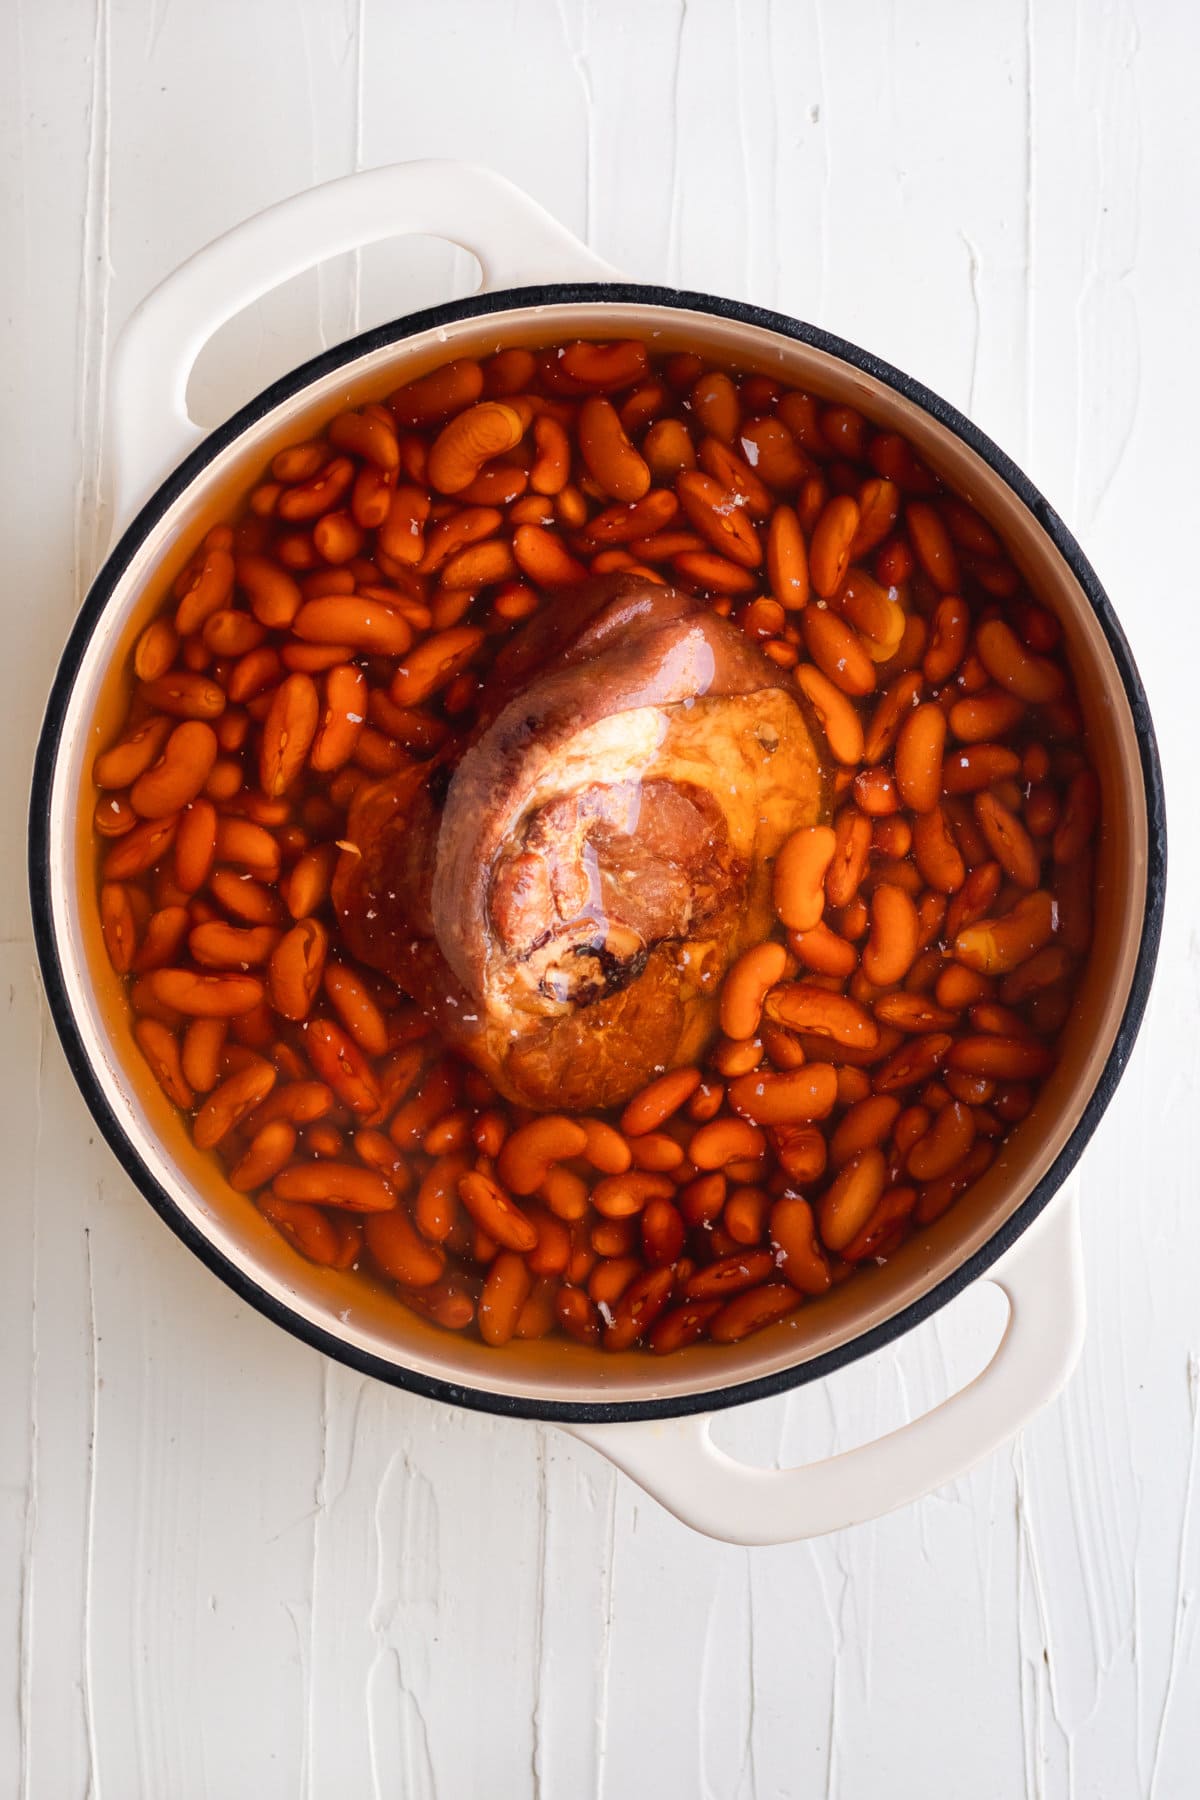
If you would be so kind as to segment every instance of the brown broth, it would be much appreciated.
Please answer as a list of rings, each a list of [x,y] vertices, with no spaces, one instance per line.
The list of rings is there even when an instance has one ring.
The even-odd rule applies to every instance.
[[[207,555],[214,589],[254,645],[227,658],[206,646],[204,617],[184,636],[163,680],[184,672],[242,785],[215,800],[227,834],[264,860],[179,889],[173,842],[146,868],[115,879],[125,837],[94,840],[116,966],[123,962],[117,916],[137,946],[128,993],[152,1067],[208,1139],[222,1112],[172,1071],[188,1016],[164,1001],[154,968],[263,986],[263,998],[229,1018],[216,1068],[252,1096],[211,1153],[233,1172],[290,1084],[324,1082],[329,1104],[272,1139],[285,1161],[246,1196],[314,1262],[389,1278],[406,1306],[493,1343],[562,1331],[586,1343],[668,1350],[705,1334],[729,1343],[813,1300],[938,1217],[986,1170],[1047,1076],[1090,943],[1092,781],[1080,718],[1054,619],[1034,602],[984,522],[943,489],[906,444],[854,412],[691,357],[595,344],[467,362],[446,391],[454,409],[415,427],[343,413],[309,456],[277,457],[241,508],[194,547],[161,611],[169,619]],[[652,1131],[629,1132],[629,1106],[579,1107],[609,1129],[583,1147],[567,1128],[534,1193],[495,1193],[505,1138],[529,1142],[529,1111],[505,1101],[381,972],[350,957],[327,893],[302,915],[314,944],[348,969],[338,998],[324,984],[282,1014],[268,1002],[287,991],[278,943],[297,923],[282,894],[300,855],[343,842],[356,790],[435,762],[472,729],[491,663],[527,619],[553,606],[564,580],[623,571],[670,583],[740,629],[778,668],[781,688],[818,670],[799,706],[827,727],[820,817],[844,849],[853,813],[870,843],[852,888],[845,874],[814,935],[764,918],[761,936],[780,945],[764,1031],[698,1046],[693,1087]],[[285,567],[307,602],[375,589],[373,604],[407,623],[405,650],[348,644],[332,666],[362,671],[366,722],[336,770],[297,766],[276,798],[260,788],[260,751],[273,700],[287,674],[309,674],[323,708],[328,696],[319,643],[276,618],[268,589],[222,563],[228,552]],[[478,526],[442,562],[481,577],[462,590],[381,547],[370,500],[412,488],[424,541],[474,507]],[[429,484],[429,452],[459,409],[496,401],[515,440],[486,459],[463,491],[445,438],[433,461],[449,493]],[[918,731],[909,732],[900,770],[876,709],[889,693],[903,696],[897,727],[921,708],[936,751],[940,711],[947,735],[933,789],[951,848],[931,846]],[[461,664],[409,705],[391,697],[399,666],[437,632],[465,634]],[[195,962],[196,928],[246,930],[247,969]],[[243,699],[245,739],[233,746],[227,688],[259,657],[263,681]],[[603,412],[582,455],[580,409],[602,394],[625,419],[624,433]],[[163,697],[131,680],[127,730],[157,716]],[[701,479],[678,484],[667,464],[686,436]],[[961,605],[963,644],[938,660],[952,601]],[[853,730],[884,741],[871,767],[845,745]],[[552,492],[557,434],[541,418],[563,428],[569,480]],[[296,491],[333,471],[333,496],[315,494],[309,517]],[[105,790],[136,812],[146,783]],[[957,856],[962,876],[930,884],[930,869]],[[1061,824],[1071,807],[1091,812],[1076,831]],[[406,414],[412,384],[393,397],[393,415]],[[630,535],[631,505],[654,527]]]

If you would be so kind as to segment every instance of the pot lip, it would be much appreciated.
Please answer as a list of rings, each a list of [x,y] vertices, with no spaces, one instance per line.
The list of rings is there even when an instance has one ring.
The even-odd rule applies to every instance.
[[[271,384],[204,439],[162,482],[125,530],[93,580],[69,635],[52,684],[35,757],[30,806],[28,866],[34,935],[46,996],[69,1066],[97,1125],[125,1172],[176,1236],[247,1304],[306,1343],[357,1371],[427,1397],[481,1412],[570,1424],[655,1420],[711,1412],[761,1399],[822,1378],[895,1340],[940,1309],[984,1273],[1040,1214],[1075,1165],[1120,1082],[1144,1016],[1158,951],[1164,910],[1167,857],[1165,794],[1150,709],[1138,669],[1107,594],[1070,530],[1022,470],[964,415],[922,384],[856,345],[796,318],[737,300],[650,284],[595,282],[542,284],[477,294],[391,320],[321,353]],[[1137,734],[1147,815],[1148,849],[1144,914],[1129,996],[1110,1054],[1070,1137],[1044,1176],[988,1241],[923,1295],[886,1321],[817,1357],[759,1377],[681,1396],[625,1401],[561,1401],[497,1392],[427,1375],[361,1350],[295,1312],[227,1258],[189,1219],[143,1164],[96,1080],[72,1012],[57,943],[51,900],[49,814],[53,777],[70,697],[86,647],[102,622],[105,608],[141,542],[211,460],[282,402],[351,361],[447,323],[493,314],[596,302],[698,312],[750,325],[811,346],[875,378],[915,404],[977,454],[1010,487],[1062,555],[1092,608],[1118,668]]]

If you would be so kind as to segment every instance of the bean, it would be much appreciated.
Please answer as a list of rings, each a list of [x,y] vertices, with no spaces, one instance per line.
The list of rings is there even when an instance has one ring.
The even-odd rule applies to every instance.
[[[919,815],[932,812],[938,803],[941,786],[943,751],[947,728],[945,715],[939,706],[931,703],[919,706],[905,716],[897,737],[894,762],[896,783],[903,804]]]
[[[284,1201],[271,1194],[258,1196],[256,1203],[259,1210],[299,1253],[320,1266],[337,1267],[343,1255],[343,1242],[337,1224],[315,1206]]]
[[[1032,890],[1039,885],[1041,859],[1031,837],[1019,818],[992,793],[984,792],[976,795],[974,803],[975,818],[991,853],[1011,879],[1021,886]]]
[[[102,793],[96,803],[93,815],[93,825],[97,833],[104,837],[113,838],[121,836],[132,830],[137,822],[137,817],[125,796],[111,793]]]
[[[554,534],[536,525],[526,524],[518,527],[513,536],[513,553],[518,566],[531,582],[545,586],[565,585],[580,581],[587,572],[578,560],[569,554]]]
[[[497,1167],[500,1180],[516,1194],[528,1195],[538,1190],[552,1165],[583,1154],[587,1146],[587,1134],[579,1123],[563,1115],[548,1114],[530,1121],[507,1138],[499,1156]]]
[[[388,1029],[382,1013],[359,975],[344,962],[325,960],[322,981],[325,993],[343,1025],[359,1047],[368,1055],[382,1056],[388,1048]],[[306,921],[311,926],[317,921]]]
[[[100,886],[99,905],[102,934],[111,965],[118,975],[127,975],[132,969],[138,941],[137,926],[130,894],[120,882],[106,881]]]
[[[776,987],[766,999],[766,1011],[769,1018],[794,1030],[826,1038],[834,1043],[866,1050],[874,1049],[879,1040],[878,1027],[865,1008],[849,997],[808,982],[799,981]]]
[[[683,1252],[686,1236],[686,1226],[682,1215],[672,1200],[664,1196],[651,1198],[646,1204],[641,1215],[641,1236],[642,1250],[647,1262],[654,1266],[669,1266],[674,1264]]]
[[[813,589],[823,598],[828,599],[837,592],[848,568],[851,548],[861,517],[858,502],[848,496],[835,496],[827,502],[813,530],[809,546],[809,568]]]
[[[426,425],[474,402],[484,390],[484,376],[480,364],[473,359],[459,357],[394,391],[389,397],[388,406],[401,427]]]
[[[894,1027],[903,1032],[911,1034],[950,1029],[956,1022],[956,1009],[946,1009],[933,1004],[920,993],[893,993],[883,995],[874,1002],[875,1015],[880,1022]]]
[[[263,999],[263,984],[253,977],[229,974],[206,975],[187,969],[159,968],[150,977],[151,990],[161,1003],[186,1016],[227,1019],[247,1013]]]
[[[857,966],[858,958],[854,947],[822,921],[807,932],[789,934],[789,947],[805,967],[820,975],[844,978],[853,973]]]
[[[729,1196],[722,1214],[722,1224],[725,1231],[738,1243],[752,1246],[758,1243],[763,1235],[768,1205],[767,1195],[762,1188],[750,1184],[736,1187]]]
[[[174,1032],[160,1022],[150,1017],[141,1017],[134,1024],[134,1036],[143,1055],[163,1090],[174,1105],[185,1111],[190,1111],[195,1103],[194,1096],[186,1078],[181,1062],[179,1041]]]
[[[951,594],[939,601],[931,619],[929,639],[922,661],[922,672],[929,688],[940,687],[958,669],[966,652],[969,639],[970,613],[963,601]]]
[[[850,1106],[835,1130],[829,1144],[829,1159],[836,1171],[862,1150],[879,1146],[885,1141],[901,1112],[901,1102],[890,1093],[867,1096]]]
[[[811,1125],[778,1124],[770,1128],[770,1140],[780,1167],[792,1183],[798,1186],[807,1185],[819,1179],[824,1171],[828,1158],[826,1140],[821,1130]]]
[[[305,765],[320,719],[320,702],[315,684],[309,674],[295,673],[285,678],[275,692],[263,726],[259,760],[259,778],[263,793],[270,798],[279,798],[293,785]]]
[[[753,1125],[806,1123],[827,1116],[835,1104],[837,1095],[836,1072],[829,1063],[807,1063],[801,1068],[781,1073],[756,1072],[736,1078],[729,1086],[730,1104],[739,1115]],[[697,1154],[695,1138],[688,1152],[698,1167],[721,1166]],[[758,1153],[751,1149],[737,1150],[723,1158],[723,1162]],[[718,1123],[702,1129],[711,1133],[721,1129]],[[711,1154],[706,1143],[702,1149]]]
[[[728,490],[710,476],[700,471],[688,470],[681,472],[676,481],[676,492],[681,506],[690,523],[704,536],[719,554],[746,568],[755,568],[762,562],[762,546],[751,523]]]
[[[986,1076],[990,1079],[1008,1082],[1041,1079],[1055,1066],[1054,1052],[1045,1045],[1030,1039],[1007,1038],[993,1035],[960,1037],[950,1049],[946,1060],[950,1068],[961,1073]]]
[[[1012,732],[1025,718],[1027,710],[1025,702],[1000,688],[989,688],[956,702],[951,708],[948,717],[951,732],[962,741],[972,743],[996,741]]]
[[[399,468],[400,458],[395,432],[378,414],[370,415],[361,412],[347,411],[335,418],[327,429],[327,437],[334,447],[372,463],[381,470],[394,472]]]
[[[833,1279],[828,1261],[817,1237],[816,1224],[812,1208],[805,1199],[795,1196],[787,1196],[776,1201],[770,1210],[769,1230],[779,1271],[793,1288],[806,1295],[816,1296],[828,1291]]]
[[[1033,704],[1043,704],[1058,699],[1064,691],[1065,684],[1061,669],[1048,659],[1028,652],[1012,630],[1002,619],[991,619],[978,626],[975,637],[976,650],[985,668],[998,684],[1024,701]]]
[[[850,568],[834,603],[837,610],[859,633],[869,656],[876,663],[888,662],[899,648],[906,626],[906,615],[902,607],[864,569]]]
[[[800,1303],[796,1290],[789,1284],[776,1282],[762,1285],[753,1291],[742,1293],[726,1303],[708,1324],[708,1334],[715,1343],[735,1343],[756,1332],[783,1320],[796,1310]]]
[[[582,1118],[577,1122],[584,1132],[586,1141],[582,1153],[591,1166],[605,1174],[622,1174],[630,1167],[632,1159],[630,1147],[620,1133],[604,1122],[591,1118]]]
[[[901,888],[889,883],[881,883],[874,889],[870,904],[870,933],[862,954],[861,966],[865,978],[881,988],[902,980],[912,964],[919,946],[919,924],[917,911],[910,896]]]
[[[497,1182],[475,1170],[460,1177],[458,1184],[458,1194],[465,1208],[476,1222],[496,1243],[509,1250],[524,1253],[534,1248],[538,1240],[537,1230],[530,1219],[517,1207]]]
[[[589,1345],[598,1344],[600,1337],[600,1322],[596,1307],[586,1293],[574,1287],[565,1286],[560,1289],[555,1302],[556,1314],[560,1328],[574,1341]]]
[[[179,954],[187,933],[189,916],[185,906],[172,904],[160,908],[151,915],[145,926],[141,944],[133,965],[133,973],[141,974],[155,970],[173,962]]]
[[[804,537],[794,508],[780,504],[772,513],[767,539],[766,558],[768,581],[774,598],[788,611],[798,611],[805,607],[809,598],[810,585],[807,554]]]
[[[314,771],[330,773],[342,767],[353,756],[366,715],[367,703],[367,683],[361,670],[351,664],[338,663],[327,672],[325,684],[325,705],[319,711],[317,726],[311,744],[310,763]]]
[[[948,1033],[931,1032],[909,1039],[882,1062],[874,1072],[873,1085],[878,1093],[893,1093],[927,1080],[945,1058],[954,1040]]]
[[[699,1175],[676,1191],[676,1201],[682,1216],[688,1225],[702,1227],[710,1225],[721,1215],[728,1187],[726,1176],[718,1170]]]
[[[367,1213],[387,1212],[397,1207],[397,1196],[391,1184],[375,1171],[355,1164],[322,1158],[311,1162],[296,1163],[282,1170],[273,1180],[273,1192],[278,1198],[344,1208],[351,1211]]]
[[[201,1018],[192,1018],[184,1030],[181,1049],[181,1065],[185,1079],[191,1088],[201,1093],[208,1093],[216,1086],[219,1078],[221,1056],[227,1033],[227,1021],[220,1018]]]
[[[907,1154],[906,1166],[910,1175],[919,1182],[936,1180],[949,1173],[969,1152],[975,1139],[977,1127],[971,1108],[957,1101],[951,1101],[936,1113],[929,1131],[914,1144]]]
[[[820,922],[826,898],[826,877],[838,849],[835,831],[826,826],[812,826],[795,831],[782,845],[776,857],[773,873],[773,899],[777,915],[788,929],[801,932],[811,930]]]
[[[234,579],[234,560],[227,549],[213,548],[205,552],[198,565],[186,580],[174,618],[174,630],[181,637],[186,637],[197,631],[211,614],[226,604],[232,592]]]
[[[1000,987],[1001,998],[1007,1004],[1018,1005],[1035,994],[1064,980],[1071,970],[1072,960],[1070,952],[1064,946],[1048,945],[1004,977]]]
[[[429,1288],[441,1278],[446,1266],[445,1254],[438,1246],[428,1243],[419,1235],[406,1211],[399,1205],[386,1210],[369,1212],[363,1222],[364,1239],[368,1251],[379,1268],[392,1279],[412,1288]]]
[[[977,862],[948,909],[945,925],[945,936],[952,942],[962,928],[983,917],[990,909],[1000,890],[1003,873],[998,863],[980,860],[986,855],[986,847],[972,820],[969,834],[961,830],[956,819],[954,830],[968,858]],[[973,856],[974,846],[969,844],[970,835],[978,839],[977,856]]]
[[[1062,818],[1054,834],[1052,850],[1055,863],[1061,865],[1070,865],[1079,858],[1093,837],[1099,817],[1100,795],[1098,782],[1092,769],[1083,768],[1073,776],[1068,787]]]
[[[816,715],[835,760],[850,768],[861,762],[864,751],[864,736],[862,724],[852,703],[836,684],[813,665],[803,665],[796,671],[796,680]]]
[[[348,457],[336,457],[324,463],[314,475],[286,488],[277,501],[276,510],[279,517],[290,522],[305,523],[315,520],[335,507],[349,488],[355,476],[355,464]]]
[[[687,1300],[723,1299],[759,1285],[774,1273],[774,1258],[769,1250],[743,1250],[715,1261],[689,1278],[683,1288]]]
[[[535,419],[533,428],[536,453],[530,473],[530,485],[536,494],[551,496],[557,495],[566,485],[570,476],[571,448],[570,441],[562,424],[547,414]]]
[[[388,1131],[393,1140],[401,1149],[412,1150],[419,1145],[432,1124],[454,1105],[458,1097],[459,1078],[453,1066],[443,1059],[425,1071],[416,1095],[405,1102],[393,1116]],[[356,1046],[345,1040],[357,1060],[359,1069],[372,1079],[369,1065]]]
[[[605,1177],[592,1188],[591,1201],[596,1211],[606,1218],[617,1219],[628,1218],[640,1213],[650,1200],[658,1198],[670,1198],[674,1192],[674,1183],[664,1174],[633,1169],[624,1174]]]
[[[639,501],[651,487],[651,474],[649,466],[633,447],[612,404],[599,396],[583,401],[578,420],[578,439],[580,451],[589,473],[603,491],[613,500],[631,502]]]
[[[966,879],[966,866],[962,855],[950,831],[945,809],[936,803],[932,808],[919,814],[913,821],[913,855],[922,878],[929,887],[947,896],[959,892]]]
[[[253,876],[267,883],[276,881],[280,872],[281,854],[277,843],[270,831],[246,817],[225,816],[219,818],[216,837],[216,853],[219,860],[245,869]]]
[[[909,671],[897,677],[885,690],[871,718],[864,737],[864,759],[873,764],[881,762],[893,747],[905,718],[918,703],[922,683],[920,676]]]
[[[493,1347],[499,1347],[508,1342],[515,1332],[518,1318],[532,1290],[533,1276],[522,1256],[511,1251],[501,1251],[490,1264],[478,1306],[478,1326],[484,1341]]]
[[[238,1192],[249,1193],[271,1181],[289,1162],[294,1152],[296,1141],[296,1130],[286,1121],[279,1120],[266,1124],[256,1133],[247,1149],[234,1165],[229,1176],[230,1185]]]
[[[470,662],[484,641],[483,632],[470,626],[438,632],[409,652],[400,663],[391,681],[390,696],[397,706],[408,707],[419,705],[451,680]]]
[[[249,1115],[267,1096],[276,1083],[277,1072],[269,1062],[255,1058],[244,1068],[219,1084],[208,1097],[197,1113],[193,1127],[193,1139],[199,1149],[214,1148]],[[307,1196],[284,1194],[283,1198],[303,1198]]]
[[[353,1113],[369,1116],[377,1112],[380,1101],[379,1085],[360,1049],[339,1026],[328,1020],[315,1019],[305,1025],[305,1045],[315,1073]]]
[[[464,1151],[453,1151],[440,1155],[422,1179],[414,1202],[413,1217],[418,1230],[424,1238],[436,1243],[444,1242],[453,1230],[459,1214],[459,1181],[470,1172],[470,1159]],[[393,1157],[400,1155],[386,1136],[383,1140]]]
[[[306,602],[300,608],[291,627],[297,636],[308,642],[344,646],[381,656],[403,656],[413,642],[412,627],[398,610],[381,602],[356,595],[338,595]]]
[[[681,470],[696,467],[696,452],[685,426],[676,419],[662,419],[651,426],[642,443],[642,452],[655,482],[671,482]]]
[[[673,565],[680,577],[700,591],[732,596],[753,594],[759,584],[754,575],[744,567],[714,552],[698,551],[678,554],[673,559]]]
[[[870,819],[852,806],[843,809],[837,816],[833,825],[834,847],[825,876],[825,898],[834,909],[846,908],[855,898],[870,856],[872,831]]]
[[[611,1322],[606,1325],[602,1339],[604,1349],[614,1352],[632,1348],[654,1324],[669,1302],[674,1286],[674,1275],[671,1268],[651,1268],[637,1277],[625,1288],[613,1311]]]
[[[231,869],[215,868],[209,879],[209,889],[215,899],[227,912],[252,924],[278,924],[282,922],[282,910],[273,891],[247,875],[242,875]]]
[[[170,718],[163,716],[152,718],[96,758],[92,777],[101,789],[123,789],[132,785],[157,759],[172,729]]]
[[[882,1194],[886,1181],[886,1160],[878,1148],[872,1147],[860,1151],[846,1162],[817,1203],[816,1216],[822,1241],[832,1250],[839,1251],[853,1239],[866,1223]]]
[[[914,1209],[917,1199],[916,1189],[909,1187],[887,1188],[862,1230],[839,1252],[846,1263],[860,1262],[869,1258],[880,1258],[890,1253],[903,1234],[903,1229]]]
[[[671,1071],[651,1082],[627,1103],[620,1121],[620,1130],[629,1138],[655,1130],[689,1101],[699,1088],[701,1081],[700,1071],[692,1066]]]
[[[379,547],[392,563],[403,569],[420,564],[426,553],[424,526],[429,517],[431,508],[430,498],[423,488],[404,483],[397,486],[389,499],[386,516],[378,528],[377,541]]]
[[[726,977],[721,991],[720,1016],[721,1027],[728,1038],[739,1040],[751,1039],[757,1031],[766,994],[783,976],[787,962],[787,952],[782,944],[768,941],[750,948],[735,961]],[[778,880],[778,862],[775,875]]]
[[[301,920],[277,942],[270,955],[268,982],[271,1005],[284,1018],[298,1022],[307,1018],[321,986],[329,947],[328,934],[324,926],[313,917]]]
[[[267,926],[237,927],[220,920],[213,920],[197,926],[188,934],[188,949],[194,960],[205,967],[223,969],[246,969],[266,961],[277,943],[280,935],[274,928]]]
[[[910,540],[918,560],[935,587],[944,593],[955,594],[961,585],[958,564],[950,537],[938,511],[930,504],[920,501],[910,501],[905,508],[905,520]]]
[[[580,340],[566,346],[559,357],[559,366],[568,377],[590,388],[609,392],[633,385],[644,378],[647,371],[647,355],[645,345],[635,339],[606,344]]]
[[[862,697],[874,691],[877,681],[874,663],[858,635],[837,613],[811,604],[800,614],[800,629],[812,660],[836,687],[848,695]]]
[[[864,814],[871,819],[888,817],[900,810],[901,801],[893,770],[882,766],[864,770],[854,779],[853,790],[855,802]]]
[[[1017,902],[1010,912],[995,919],[983,919],[960,930],[953,941],[953,955],[969,968],[988,975],[1005,974],[1016,968],[1048,942],[1055,929],[1054,900],[1046,890],[1039,889]]]

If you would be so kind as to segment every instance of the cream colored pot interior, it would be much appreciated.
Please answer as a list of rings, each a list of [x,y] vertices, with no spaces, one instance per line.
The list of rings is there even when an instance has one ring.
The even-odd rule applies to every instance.
[[[934,1288],[991,1238],[1053,1162],[1074,1128],[1111,1050],[1129,992],[1145,906],[1147,822],[1136,738],[1117,668],[1089,606],[1064,560],[1016,497],[984,461],[920,409],[878,381],[823,352],[742,322],[645,305],[566,304],[463,320],[361,357],[277,407],[210,463],[141,543],[86,651],[67,712],[52,792],[50,841],[65,848],[51,881],[54,921],[68,992],[96,1078],[137,1154],[195,1227],[274,1301],[357,1350],[453,1384],[545,1401],[637,1401],[691,1395],[766,1376],[835,1349],[889,1320]],[[91,758],[116,730],[127,698],[126,664],[133,641],[202,534],[260,477],[276,448],[310,434],[346,403],[362,404],[455,354],[485,355],[499,347],[624,334],[641,336],[661,349],[692,349],[856,406],[875,422],[906,433],[929,464],[986,517],[1037,595],[1062,621],[1103,791],[1094,949],[1056,1072],[986,1178],[935,1226],[910,1240],[884,1268],[872,1268],[784,1324],[737,1347],[697,1347],[665,1360],[634,1354],[614,1358],[560,1341],[492,1350],[430,1327],[360,1278],[330,1274],[303,1263],[223,1180],[215,1162],[192,1147],[184,1124],[149,1077],[131,1035],[130,1017],[101,946],[90,843]]]

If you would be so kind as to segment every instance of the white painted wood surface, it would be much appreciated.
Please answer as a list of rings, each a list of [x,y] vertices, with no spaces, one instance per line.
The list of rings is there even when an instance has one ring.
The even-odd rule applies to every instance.
[[[1200,170],[1194,100],[1200,17],[1191,0],[1012,0],[836,5],[827,0],[256,0],[8,0],[0,10],[3,583],[4,863],[0,867],[5,1195],[0,1285],[0,1793],[47,1800],[540,1796],[698,1800],[1192,1796],[1200,1754],[1197,1482],[1200,875],[1195,791],[1197,298],[1200,293]],[[103,541],[101,427],[112,335],[145,289],[206,238],[286,191],[360,166],[431,154],[491,161],[633,275],[735,294],[807,316],[885,355],[961,405],[1022,462],[1075,528],[1116,600],[1155,705],[1173,809],[1173,888],[1157,989],[1140,1047],[1083,1168],[1091,1327],[1081,1370],[1058,1405],[969,1479],[898,1516],[809,1546],[745,1553],[694,1538],[553,1430],[469,1416],[383,1389],[325,1362],[247,1311],[166,1233],[99,1143],[50,1028],[34,971],[21,848],[32,743],[55,659]],[[325,268],[226,328],[196,377],[196,411],[210,421],[321,342],[472,284],[468,258],[412,244]],[[723,1439],[764,1460],[843,1448],[931,1403],[982,1361],[999,1321],[971,1294],[899,1346],[819,1387],[723,1421]]]

